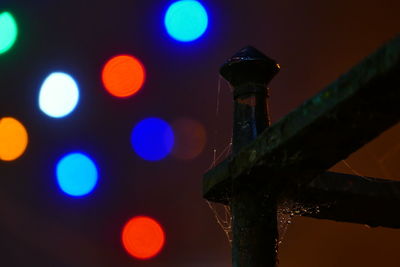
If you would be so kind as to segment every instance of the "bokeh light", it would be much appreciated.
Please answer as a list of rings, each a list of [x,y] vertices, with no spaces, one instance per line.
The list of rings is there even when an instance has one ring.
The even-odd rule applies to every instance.
[[[76,107],[79,100],[79,91],[78,86],[75,80],[69,75],[65,73],[61,72],[53,72],[45,79],[41,86],[39,94],[39,106],[42,112],[51,117],[56,118],[61,118],[71,113]]]
[[[7,12],[3,12],[1,13],[0,14],[0,54],[7,52],[14,44],[17,38],[18,33],[18,29],[16,21],[11,13]]]
[[[146,160],[153,161],[161,160],[168,155],[171,151],[173,147],[174,141],[174,135],[172,129],[167,122],[158,118],[147,118],[138,123],[134,128],[132,132],[131,139],[132,144],[135,151],[139,156]]]
[[[25,152],[28,142],[28,135],[26,130],[24,126],[17,119],[10,117],[5,117],[0,120],[0,159],[4,161],[12,161],[18,158]]]
[[[149,217],[143,216],[138,216],[131,219],[124,227],[122,233],[122,242],[125,249],[129,254],[136,258],[144,260],[151,258],[155,256],[160,252],[163,247],[165,243],[165,235],[164,231],[158,222],[153,219]]]
[[[138,92],[142,87],[144,83],[145,79],[145,69],[142,63],[136,58],[132,56],[128,55],[120,55],[112,58],[106,63],[103,69],[102,74],[102,81],[104,86],[108,92],[114,96],[119,97],[128,97]]]
[[[203,5],[199,2],[194,0],[180,0],[182,1],[177,1],[171,4],[167,10],[165,15],[164,22],[167,31],[169,35],[177,41],[186,42],[194,41],[204,34],[207,28],[208,24],[208,17],[207,12]]]
[[[86,195],[93,191],[97,183],[98,179],[98,171],[96,166],[92,159],[86,155],[82,153],[78,152],[74,152],[66,155],[59,160],[56,167],[56,176],[58,185],[63,192],[71,196],[77,197]]]
[[[181,118],[172,122],[172,127],[174,131],[175,141],[174,147],[172,151],[172,155],[180,159],[188,160],[193,159],[199,155],[203,150],[205,146],[206,142],[206,133],[205,129],[203,125],[197,121],[187,118]]]

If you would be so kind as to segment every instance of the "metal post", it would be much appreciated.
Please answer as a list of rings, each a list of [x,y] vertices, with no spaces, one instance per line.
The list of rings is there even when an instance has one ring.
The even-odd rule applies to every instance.
[[[233,236],[232,259],[234,267],[276,267],[276,244],[278,239],[276,206],[276,197],[271,190],[260,190],[253,181],[239,184],[233,179],[231,206],[233,217]],[[233,152],[237,152],[256,138],[266,127],[270,125],[267,102],[268,93],[267,85],[279,70],[279,65],[274,61],[252,47],[245,47],[226,62],[221,68],[220,73],[234,87],[234,110],[233,133]],[[258,177],[251,177],[252,181]]]

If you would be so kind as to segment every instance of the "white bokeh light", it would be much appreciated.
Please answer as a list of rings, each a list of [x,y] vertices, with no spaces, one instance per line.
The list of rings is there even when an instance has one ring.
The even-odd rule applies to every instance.
[[[61,72],[53,72],[45,79],[40,89],[39,96],[39,106],[41,110],[47,115],[54,118],[61,118],[67,115],[72,112],[75,108],[78,102],[79,98],[79,91],[78,86],[74,79],[69,75],[65,73]]]

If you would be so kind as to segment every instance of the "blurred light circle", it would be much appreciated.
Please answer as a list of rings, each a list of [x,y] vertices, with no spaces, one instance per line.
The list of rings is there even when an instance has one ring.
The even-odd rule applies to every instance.
[[[165,243],[165,235],[164,231],[160,225],[157,221],[149,217],[143,216],[137,216],[128,221],[124,227],[122,233],[122,242],[125,249],[130,255],[138,259],[142,259],[143,260],[151,258],[155,256],[160,252],[163,247]]]
[[[18,29],[16,21],[11,13],[7,12],[3,12],[1,13],[0,14],[0,54],[7,52],[14,44],[17,38],[18,33]]]
[[[20,157],[25,151],[27,147],[28,141],[28,135],[26,130],[24,126],[17,119],[10,117],[5,117],[0,120],[0,159],[4,161],[12,161]]]
[[[108,92],[114,96],[119,97],[128,97],[138,92],[142,87],[144,83],[145,79],[145,69],[142,63],[136,58],[132,56],[128,55],[120,55],[112,58],[108,61],[103,68],[102,75],[102,81],[104,86]]]
[[[188,160],[193,159],[199,155],[203,150],[206,143],[206,133],[205,129],[203,125],[197,121],[191,119],[185,118],[175,120],[172,124],[172,127],[174,131],[175,138],[175,142],[173,150],[172,155],[180,159]]]
[[[167,122],[158,118],[147,118],[138,123],[134,128],[132,132],[131,139],[132,145],[135,152],[141,157],[146,160],[151,161],[155,161],[160,160],[167,156],[171,151],[173,147],[174,143],[174,135],[172,129]]]
[[[177,1],[171,4],[167,10],[165,15],[164,22],[167,31],[169,35],[177,41],[186,42],[194,41],[204,34],[207,28],[208,24],[208,17],[207,12],[203,5],[199,2],[194,0],[180,0],[182,1]]]
[[[86,155],[82,153],[77,152],[75,153],[70,153],[61,158],[57,164],[56,169],[56,173],[57,181],[58,185],[63,192],[68,195],[76,197],[83,196],[88,194],[93,191],[97,183],[98,179],[98,173],[97,168],[93,160]]]
[[[53,72],[45,79],[41,86],[39,94],[39,106],[42,112],[51,117],[56,118],[60,118],[66,116],[72,112],[76,107],[79,100],[79,91],[78,86],[74,79],[69,75],[65,73],[61,72]]]

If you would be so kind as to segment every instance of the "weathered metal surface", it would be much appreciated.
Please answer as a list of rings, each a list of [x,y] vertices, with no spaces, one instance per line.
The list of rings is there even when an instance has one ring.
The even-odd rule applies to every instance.
[[[243,184],[236,180],[230,180],[231,184],[227,185],[233,192],[230,198],[230,203],[233,216],[232,227],[233,225],[232,262],[234,267],[274,267],[276,263],[276,241],[278,237],[277,222],[277,212],[276,197],[272,195],[273,189],[266,184],[261,191],[257,183],[249,183]],[[267,84],[278,71],[279,67],[276,62],[268,58],[252,47],[245,47],[236,54],[221,67],[221,74],[234,88],[234,110],[233,133],[233,152],[236,153],[255,139],[269,124],[267,109]]]
[[[234,98],[244,93],[240,89],[240,85],[245,84],[261,84],[266,86],[279,71],[279,65],[273,59],[269,58],[253,47],[247,46],[242,49],[230,58],[221,66],[220,73],[231,85],[235,87]],[[249,89],[246,89],[246,93],[248,93]],[[249,92],[258,92],[256,90]]]
[[[271,184],[273,178],[280,189],[291,183],[298,185],[309,183],[313,178],[332,166],[376,137],[385,130],[400,121],[400,36],[397,36],[321,92],[309,100],[264,131],[258,138],[220,165],[216,174],[213,169],[205,174],[203,188],[204,197],[211,200],[218,200],[222,191],[226,196],[226,189],[222,184],[229,184],[225,180],[245,178],[245,183],[252,183],[252,177],[264,176]]]
[[[226,205],[229,205],[230,200],[231,196],[231,185],[232,181],[230,178],[231,176],[229,167],[230,161],[229,159],[225,159],[224,161],[219,164],[209,171],[204,174],[203,183],[203,197],[209,201],[219,203]]]
[[[233,87],[234,108],[233,129],[233,152],[237,153],[245,146],[257,138],[266,128],[270,124],[267,105],[268,90],[267,85],[270,81],[279,71],[279,65],[273,60],[267,57],[251,46],[247,46],[230,58],[221,68],[220,73]]]
[[[277,216],[277,198],[273,193],[272,188],[262,188],[256,183],[252,184],[248,183],[244,185],[233,184],[233,197],[231,200],[231,208],[233,217],[232,224],[233,228],[232,257],[232,262],[234,267],[275,267],[277,263],[277,243],[278,239]]]
[[[318,206],[318,212],[307,213],[303,215],[315,218],[363,224],[368,225],[373,227],[378,226],[396,228],[400,228],[400,213],[398,212],[400,205],[400,181],[395,181],[366,177],[367,179],[362,177],[339,173],[327,172],[322,175],[317,177],[309,184],[302,189],[296,200],[304,206],[314,207]]]

